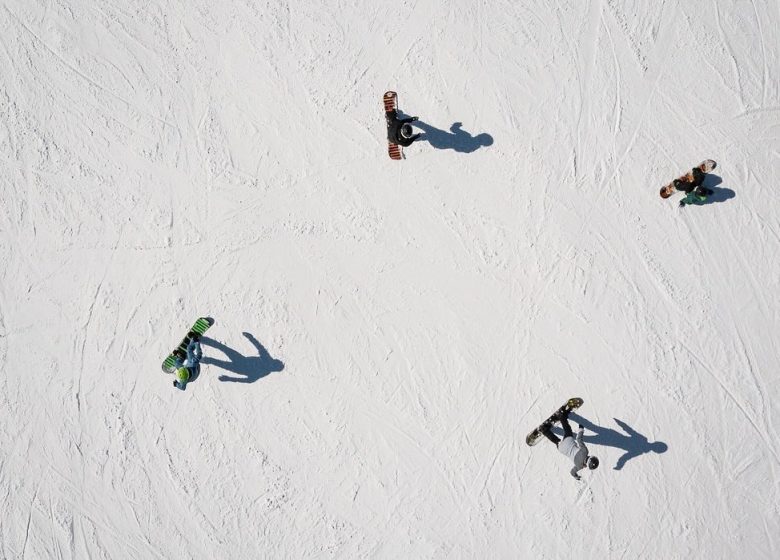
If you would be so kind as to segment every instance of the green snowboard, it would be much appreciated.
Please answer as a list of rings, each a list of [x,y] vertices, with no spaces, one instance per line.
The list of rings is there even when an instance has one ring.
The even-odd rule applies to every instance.
[[[177,356],[183,360],[186,356],[186,350],[191,338],[192,333],[196,333],[200,335],[204,334],[214,323],[214,319],[207,317],[200,317],[194,324],[186,336],[178,346],[164,361],[162,365],[162,370],[166,373],[170,374],[175,372],[175,367]]]

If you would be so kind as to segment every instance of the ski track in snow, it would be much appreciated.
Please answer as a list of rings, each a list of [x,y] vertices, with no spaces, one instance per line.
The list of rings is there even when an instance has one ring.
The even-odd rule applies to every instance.
[[[10,0],[0,10],[0,288],[0,499],[0,558],[557,558],[580,541],[584,558],[776,557],[780,532],[780,449],[772,432],[777,403],[780,226],[776,198],[780,133],[780,13],[759,2],[497,2],[305,3],[111,2]],[[602,467],[575,482],[564,459],[545,441],[530,450],[523,438],[543,418],[573,394],[586,399],[580,415],[602,431],[585,434]],[[490,134],[494,143],[471,150],[437,149],[421,138],[399,163],[387,159],[380,95],[397,89],[401,109],[447,135],[456,121],[471,135]],[[159,365],[196,316],[216,318],[204,344],[207,360],[186,392],[174,391]],[[710,156],[725,200],[683,209],[658,197],[658,188]],[[645,451],[625,461],[625,444]]]

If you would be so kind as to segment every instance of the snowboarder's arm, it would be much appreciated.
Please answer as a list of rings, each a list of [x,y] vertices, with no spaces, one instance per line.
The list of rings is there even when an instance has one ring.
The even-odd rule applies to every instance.
[[[695,200],[695,196],[693,192],[694,191],[690,191],[680,202],[680,206],[683,207],[683,206],[692,204]]]
[[[582,439],[583,440],[584,429],[580,424],[579,430],[576,436],[575,440],[578,447],[582,447],[583,443]]]
[[[582,467],[578,467],[574,466],[570,472],[570,473],[576,480],[580,480],[581,478],[579,474],[578,475],[578,471],[582,469]]]

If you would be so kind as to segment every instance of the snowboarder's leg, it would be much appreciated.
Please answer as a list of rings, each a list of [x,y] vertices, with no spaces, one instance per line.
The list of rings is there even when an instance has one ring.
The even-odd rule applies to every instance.
[[[568,412],[560,419],[564,432],[564,439],[567,437],[573,437],[573,432],[571,427],[568,421]]]
[[[541,431],[544,436],[553,443],[557,446],[561,440],[551,432],[551,425],[544,425]]]

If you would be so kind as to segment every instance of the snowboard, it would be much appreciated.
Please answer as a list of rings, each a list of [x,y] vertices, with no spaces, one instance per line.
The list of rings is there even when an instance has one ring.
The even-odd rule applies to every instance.
[[[544,428],[552,426],[567,410],[570,411],[578,408],[585,402],[580,398],[570,398],[567,402],[541,424],[526,436],[526,443],[530,446],[536,445],[541,438],[544,437],[542,432]]]
[[[390,114],[391,111],[397,111],[397,93],[393,91],[389,91],[384,94],[383,99],[386,120],[388,131],[388,153],[390,158],[394,160],[400,160],[404,158],[401,150],[401,146],[389,140]]]
[[[214,319],[207,317],[200,317],[193,325],[187,334],[181,342],[162,363],[162,371],[170,374],[175,372],[175,365],[177,356],[183,360],[186,356],[186,350],[188,345],[191,340],[193,333],[201,335],[205,333],[214,323]]]
[[[700,163],[697,167],[704,173],[709,173],[718,165],[714,160],[708,159]],[[677,190],[674,185],[674,181],[673,181],[660,189],[660,196],[665,199],[670,197]],[[692,172],[689,172],[677,179],[677,180],[685,182],[692,182],[693,178]]]

